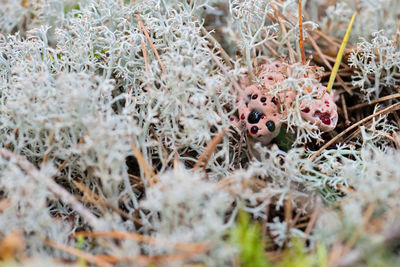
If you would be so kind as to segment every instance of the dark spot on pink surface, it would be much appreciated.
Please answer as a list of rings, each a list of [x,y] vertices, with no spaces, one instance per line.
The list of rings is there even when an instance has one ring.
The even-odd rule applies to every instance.
[[[248,122],[251,124],[256,124],[260,121],[261,117],[263,114],[260,112],[254,109],[249,113],[249,114],[247,118]]]
[[[328,113],[324,113],[324,115],[320,116],[321,121],[325,124],[328,125],[330,125],[331,122],[330,117]]]
[[[250,130],[251,133],[253,134],[257,134],[257,133],[259,129],[257,126],[252,126]]]
[[[330,114],[327,112],[325,112],[323,113],[318,110],[313,114],[313,117],[318,117],[322,122],[323,123],[327,125],[330,125],[331,121],[330,118]]]
[[[266,126],[270,132],[276,131],[275,130],[275,124],[274,122],[270,120],[271,121],[267,121],[266,124]]]
[[[316,112],[315,110],[315,114],[314,112],[313,117],[320,117],[321,113],[318,109]]]

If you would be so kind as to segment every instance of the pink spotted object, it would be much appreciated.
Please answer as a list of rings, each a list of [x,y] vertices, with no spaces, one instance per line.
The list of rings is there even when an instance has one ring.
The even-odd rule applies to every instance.
[[[249,85],[249,79],[245,78],[239,81],[243,90],[239,95],[237,101],[239,117],[232,116],[230,119],[235,126],[239,128],[245,127],[252,138],[264,144],[270,143],[278,134],[282,125],[282,121],[286,115],[279,106],[284,104],[287,108],[292,104],[296,96],[294,91],[285,91],[280,93],[276,96],[271,95],[270,90],[287,78],[289,65],[279,61],[265,62],[259,66],[260,70],[258,76],[260,83]],[[326,89],[322,84],[318,83],[315,88],[310,88],[310,92],[318,91],[318,96],[308,99],[304,99],[301,103],[301,115],[303,119],[316,125],[322,131],[327,132],[333,130],[336,126],[338,118],[337,109],[334,99],[333,93],[327,94]],[[310,72],[310,76],[315,74]]]

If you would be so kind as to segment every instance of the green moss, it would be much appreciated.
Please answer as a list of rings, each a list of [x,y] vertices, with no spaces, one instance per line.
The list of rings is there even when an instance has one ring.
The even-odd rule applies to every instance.
[[[263,267],[270,266],[269,262],[264,251],[265,249],[265,240],[263,240],[260,225],[256,223],[252,223],[248,214],[240,210],[238,217],[237,225],[231,230],[230,235],[231,242],[239,246],[240,250],[239,259],[242,267]]]
[[[295,140],[295,137],[286,130],[285,127],[281,127],[279,134],[275,138],[275,140],[277,144],[280,149],[286,152],[291,148]]]
[[[328,255],[327,250],[325,246],[321,244],[318,245],[315,252],[307,253],[305,245],[303,241],[298,239],[292,239],[292,246],[286,249],[284,253],[284,256],[280,262],[275,266],[284,267],[320,267],[327,266],[328,260]]]

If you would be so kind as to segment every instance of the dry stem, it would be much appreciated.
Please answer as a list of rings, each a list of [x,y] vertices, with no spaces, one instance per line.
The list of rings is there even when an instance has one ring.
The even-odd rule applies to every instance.
[[[331,145],[333,144],[343,136],[350,131],[355,128],[367,121],[377,116],[388,113],[392,111],[397,108],[400,104],[400,102],[395,104],[394,104],[384,109],[365,118],[356,123],[349,127],[333,138],[324,145],[315,153],[311,156],[310,161],[312,161],[316,159],[320,153]],[[305,167],[304,165],[301,169],[301,171],[303,171]]]
[[[45,240],[44,243],[54,248],[83,259],[90,263],[95,264],[101,267],[112,267],[112,265],[101,259],[96,256],[93,255],[70,246],[59,244],[50,240]]]
[[[170,246],[172,245],[175,249],[185,252],[192,253],[198,253],[207,251],[211,247],[206,243],[199,243],[177,242],[172,244],[169,240],[139,234],[131,232],[126,232],[113,231],[109,232],[77,232],[73,234],[73,236],[92,237],[106,237],[111,238],[132,240],[145,243],[152,245],[157,245],[164,244]]]
[[[167,72],[161,60],[157,50],[154,45],[145,27],[144,26],[143,22],[138,14],[136,17],[138,20],[139,25],[141,29],[149,43],[149,44],[153,51],[157,59],[162,70],[163,74],[166,74]]]
[[[209,159],[212,153],[213,153],[217,146],[221,141],[226,132],[226,129],[224,129],[216,136],[215,136],[207,146],[195,164],[193,168],[194,171],[196,171],[200,166],[203,161],[204,163],[204,168],[206,167]]]

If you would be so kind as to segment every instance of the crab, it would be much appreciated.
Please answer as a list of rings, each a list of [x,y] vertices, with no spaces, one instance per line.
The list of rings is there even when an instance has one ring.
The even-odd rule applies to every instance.
[[[296,93],[293,91],[287,91],[281,92],[275,96],[270,92],[276,85],[282,82],[287,78],[290,65],[279,61],[266,62],[259,66],[260,71],[257,76],[260,82],[249,85],[249,79],[244,79],[240,81],[243,91],[239,93],[237,104],[239,116],[232,116],[230,119],[237,128],[247,131],[253,139],[260,142],[265,145],[268,144],[279,134],[282,122],[287,116],[285,109],[281,109],[281,105],[288,107],[296,100]],[[300,104],[301,114],[302,119],[307,121],[317,126],[321,131],[328,132],[334,129],[338,120],[337,107],[335,103],[333,93],[328,93],[325,86],[317,82],[314,88],[310,88],[308,92],[318,92],[318,96],[303,99]],[[315,75],[312,71],[308,75]]]

